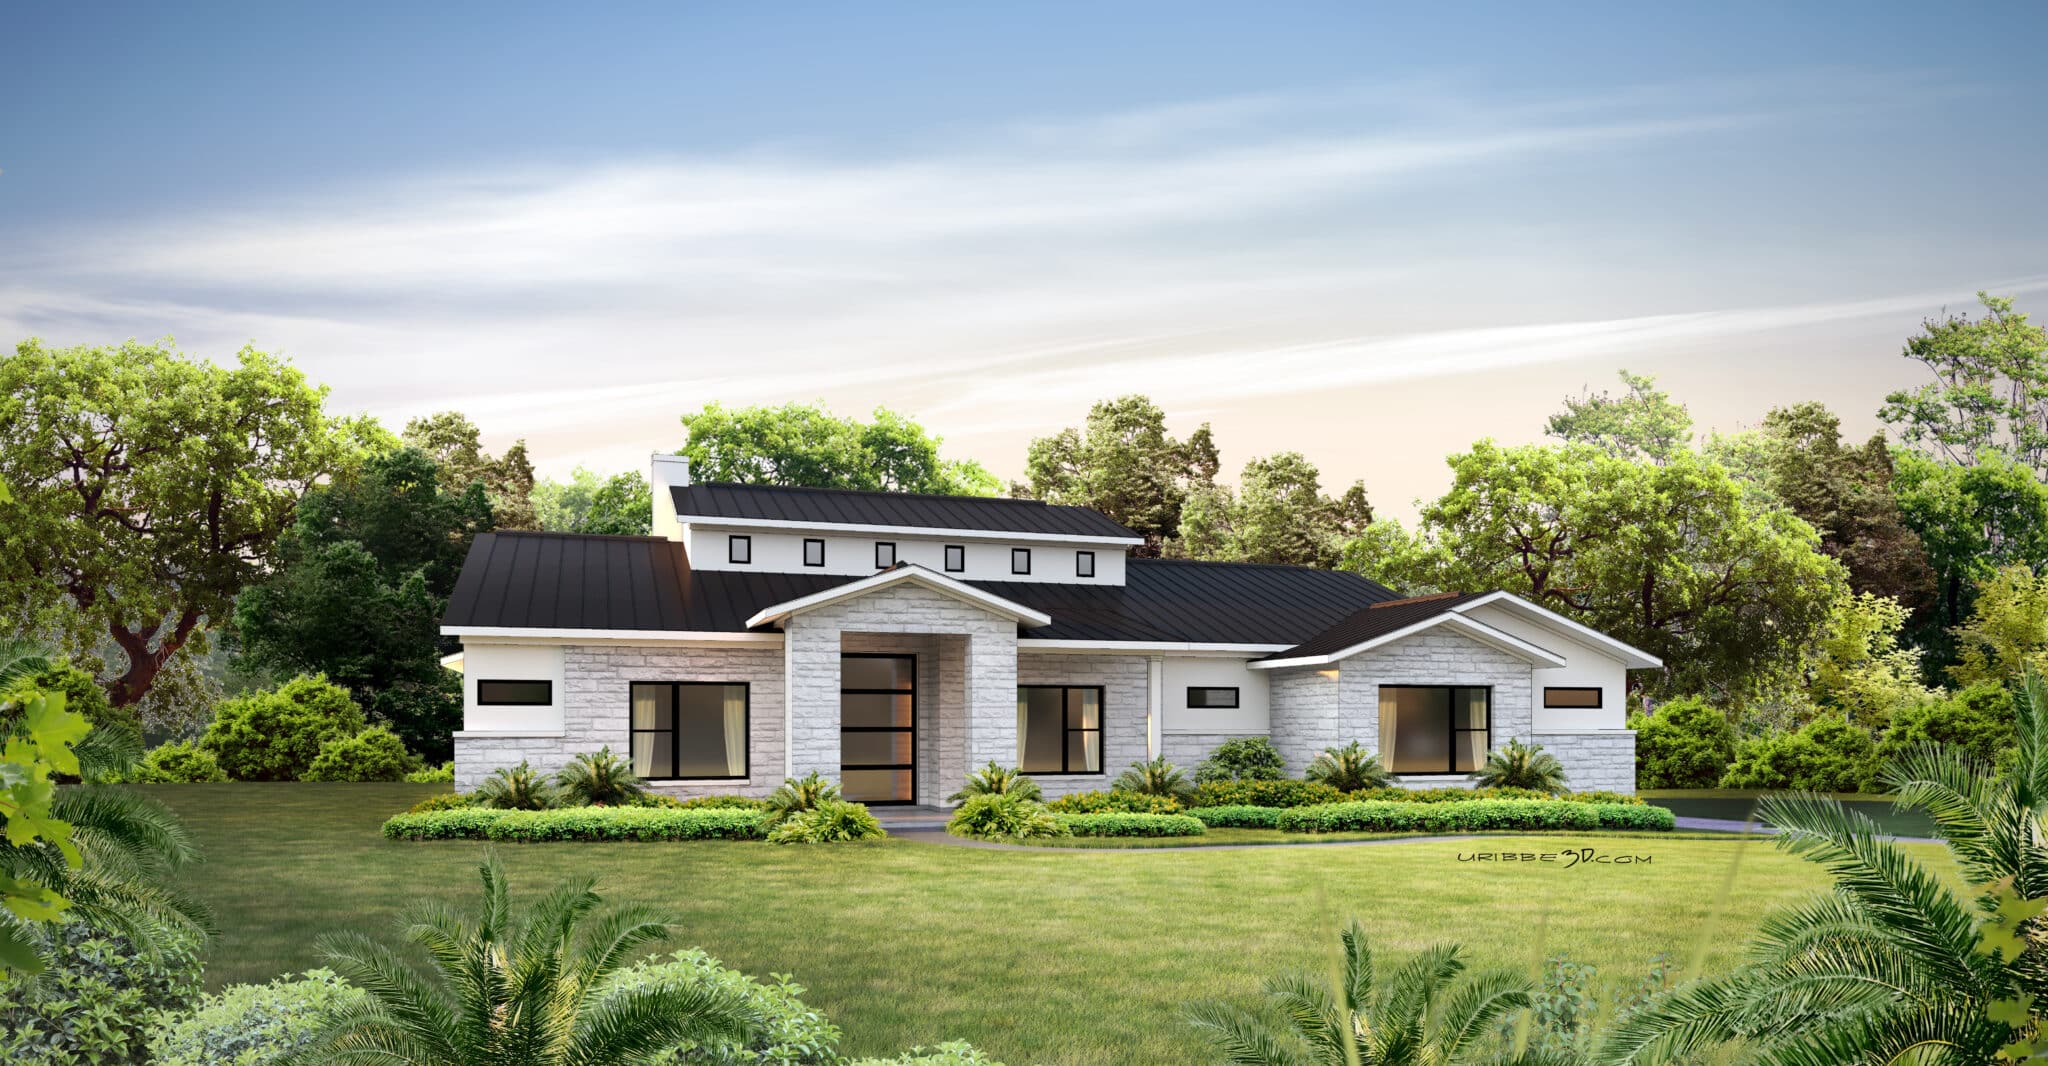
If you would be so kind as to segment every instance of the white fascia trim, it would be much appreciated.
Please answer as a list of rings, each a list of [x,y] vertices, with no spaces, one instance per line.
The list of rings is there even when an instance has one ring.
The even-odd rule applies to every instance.
[[[896,526],[762,519],[742,519],[713,516],[678,516],[683,528],[742,531],[756,529],[843,533],[861,535],[909,536],[969,540],[1018,541],[1042,543],[1067,543],[1093,545],[1131,546],[1145,544],[1143,538],[962,529],[933,527]]]
[[[1565,630],[1567,634],[1604,648],[1623,660],[1625,666],[1630,669],[1661,668],[1664,664],[1660,658],[1565,617],[1526,599],[1505,591],[1497,591],[1451,608],[1452,612],[1462,613],[1487,604],[1501,603],[1535,616],[1539,624],[1552,624]]]
[[[1018,638],[1018,651],[1129,652],[1156,654],[1190,654],[1226,657],[1263,655],[1285,650],[1293,645],[1281,644],[1247,644],[1180,642],[1156,642],[1127,640],[1101,641],[1073,639]]]
[[[459,674],[463,672],[465,657],[465,652],[459,651],[441,657],[438,662],[443,668]]]
[[[1250,662],[1248,668],[1269,670],[1294,667],[1328,665],[1438,626],[1448,626],[1470,637],[1537,664],[1558,667],[1567,666],[1567,660],[1547,650],[1504,632],[1453,612],[1445,612],[1330,654]]]
[[[439,630],[443,635],[496,641],[555,644],[566,643],[698,644],[742,644],[779,646],[783,638],[779,633],[518,627],[444,626]]]
[[[905,565],[895,569],[762,609],[746,622],[750,628],[783,620],[794,614],[844,600],[855,598],[905,582],[913,582],[1014,620],[1029,629],[1052,624],[1050,616],[919,566]]]

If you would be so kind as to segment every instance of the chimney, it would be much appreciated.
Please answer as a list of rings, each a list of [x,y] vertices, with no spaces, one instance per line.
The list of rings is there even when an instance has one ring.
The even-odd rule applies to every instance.
[[[672,489],[690,485],[689,462],[686,456],[657,453],[651,455],[650,482],[652,501],[652,534],[672,540],[681,540],[681,531],[675,510]]]

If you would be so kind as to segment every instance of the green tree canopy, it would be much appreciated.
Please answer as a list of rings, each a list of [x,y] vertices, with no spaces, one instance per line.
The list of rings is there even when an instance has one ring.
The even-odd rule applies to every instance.
[[[1829,617],[1847,582],[1839,564],[1819,552],[1812,527],[1782,509],[1754,507],[1725,469],[1688,451],[1676,452],[1663,467],[1627,461],[1591,445],[1505,447],[1483,440],[1469,451],[1449,459],[1455,480],[1449,492],[1423,509],[1414,535],[1389,522],[1376,523],[1347,551],[1346,567],[1412,592],[1504,589],[1657,655],[1665,661],[1664,687],[1677,691],[1742,692],[1792,668]]]
[[[1919,537],[1906,523],[1893,490],[1894,461],[1881,433],[1859,447],[1847,447],[1841,438],[1839,418],[1821,403],[1807,402],[1771,410],[1763,422],[1763,480],[1772,495],[1821,534],[1820,549],[1843,563],[1853,591],[1890,597],[1915,610],[1932,602],[1934,575]]]
[[[1926,321],[1921,332],[1907,340],[1902,355],[1926,366],[1936,380],[1915,389],[1890,393],[1880,413],[1906,443],[1952,466],[1974,466],[1994,454],[2041,475],[2048,474],[2048,332],[2014,309],[2014,300],[1979,292],[1984,313],[1975,319],[1963,313]]]
[[[545,480],[537,483],[532,494],[540,528],[548,531],[618,535],[647,535],[651,528],[651,491],[646,477],[638,472],[624,472],[607,478],[579,465],[567,481]]]
[[[13,487],[15,503],[1,505],[0,582],[6,602],[64,606],[58,619],[77,638],[104,633],[126,659],[108,697],[119,707],[142,699],[168,660],[228,612],[238,590],[269,567],[301,496],[319,480],[351,463],[367,430],[363,422],[330,419],[321,411],[325,393],[280,359],[246,348],[232,369],[189,358],[167,347],[130,342],[117,347],[48,348],[32,339],[0,362],[0,479]]]
[[[1588,393],[1564,399],[1564,410],[1548,419],[1546,434],[1568,442],[1595,446],[1613,457],[1663,463],[1690,446],[1692,419],[1687,409],[1656,388],[1653,376],[1634,374],[1624,369],[1618,373],[1627,391],[1620,395]]]
[[[779,407],[728,408],[714,402],[680,419],[690,437],[679,452],[689,458],[692,478],[705,481],[958,495],[995,495],[1001,484],[977,462],[946,460],[940,456],[941,439],[930,435],[916,421],[886,408],[876,407],[870,423],[836,416],[819,405],[790,403]]]
[[[1168,551],[1199,559],[1286,564],[1330,568],[1341,562],[1346,545],[1372,522],[1372,510],[1362,481],[1353,483],[1341,496],[1331,497],[1321,491],[1319,469],[1299,452],[1285,452],[1249,461],[1243,469],[1238,490],[1215,484],[1198,485],[1184,503],[1179,536]]]
[[[526,530],[541,529],[531,497],[535,486],[534,472],[523,438],[494,458],[481,449],[479,428],[464,414],[449,411],[411,420],[401,436],[403,443],[431,456],[440,472],[440,483],[457,494],[472,484],[482,484],[490,503],[496,528]]]
[[[1895,490],[1904,523],[1920,537],[1935,577],[1936,594],[1931,631],[1921,639],[1934,648],[1938,662],[1949,659],[1945,630],[1962,623],[1970,613],[1976,584],[1998,568],[2018,562],[2038,566],[2048,559],[2048,490],[2029,469],[1994,451],[1982,452],[1975,463],[1965,466],[1947,463],[1921,452],[1902,449],[1895,453]]]
[[[1031,441],[1026,459],[1026,482],[1015,493],[1055,504],[1093,507],[1147,538],[1149,554],[1157,554],[1165,540],[1178,535],[1183,521],[1182,508],[1194,491],[1212,485],[1220,463],[1208,424],[1201,425],[1184,440],[1176,440],[1166,429],[1164,411],[1144,395],[1131,395],[1095,403],[1083,426]]]

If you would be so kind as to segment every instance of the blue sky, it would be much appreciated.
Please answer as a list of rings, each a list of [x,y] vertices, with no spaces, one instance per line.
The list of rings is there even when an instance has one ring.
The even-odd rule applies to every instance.
[[[2048,312],[2047,79],[2038,58],[2048,7],[1505,5],[1446,9],[1182,4],[615,6],[586,12],[490,5],[7,6],[0,17],[0,334],[79,344],[174,335],[187,350],[221,359],[245,342],[288,353],[345,406],[395,418],[452,405],[472,412],[496,443],[525,436],[545,469],[624,467],[677,440],[675,415],[705,403],[820,399],[849,412],[884,402],[919,415],[960,453],[1015,474],[1027,438],[1077,420],[1093,397],[1150,391],[1182,426],[1213,421],[1230,463],[1286,447],[1308,452],[1333,480],[1357,477],[1395,514],[1444,483],[1440,457],[1479,436],[1531,440],[1560,397],[1625,367],[1657,373],[1710,425],[1733,429],[1778,402],[1819,397],[1865,432],[1884,390],[1918,380],[1896,350],[1920,319],[1992,285]]]

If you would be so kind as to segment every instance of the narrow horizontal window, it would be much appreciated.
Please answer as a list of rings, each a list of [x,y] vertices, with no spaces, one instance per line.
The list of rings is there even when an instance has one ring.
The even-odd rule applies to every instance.
[[[735,564],[751,564],[751,537],[746,535],[732,535],[728,537],[729,562]]]
[[[1597,687],[1545,687],[1544,692],[1544,707],[1549,708],[1568,708],[1597,709],[1603,707],[1603,690]]]
[[[811,567],[821,567],[825,565],[825,540],[818,538],[806,538],[803,543],[803,565]]]
[[[896,565],[896,543],[877,541],[875,545],[875,564],[878,569],[884,569]]]
[[[1076,575],[1080,577],[1087,577],[1091,578],[1095,576],[1095,557],[1094,552],[1085,550],[1076,552]]]
[[[1011,552],[1011,563],[1012,573],[1018,575],[1027,575],[1031,573],[1031,551],[1027,548],[1013,548]]]
[[[552,704],[552,682],[548,680],[481,680],[477,681],[477,704],[482,705],[505,706],[544,706]]]
[[[966,568],[965,549],[963,545],[947,545],[944,549],[944,569],[948,572],[964,572]]]
[[[1191,708],[1231,709],[1240,707],[1240,690],[1235,687],[1188,687],[1187,692],[1187,705]]]

